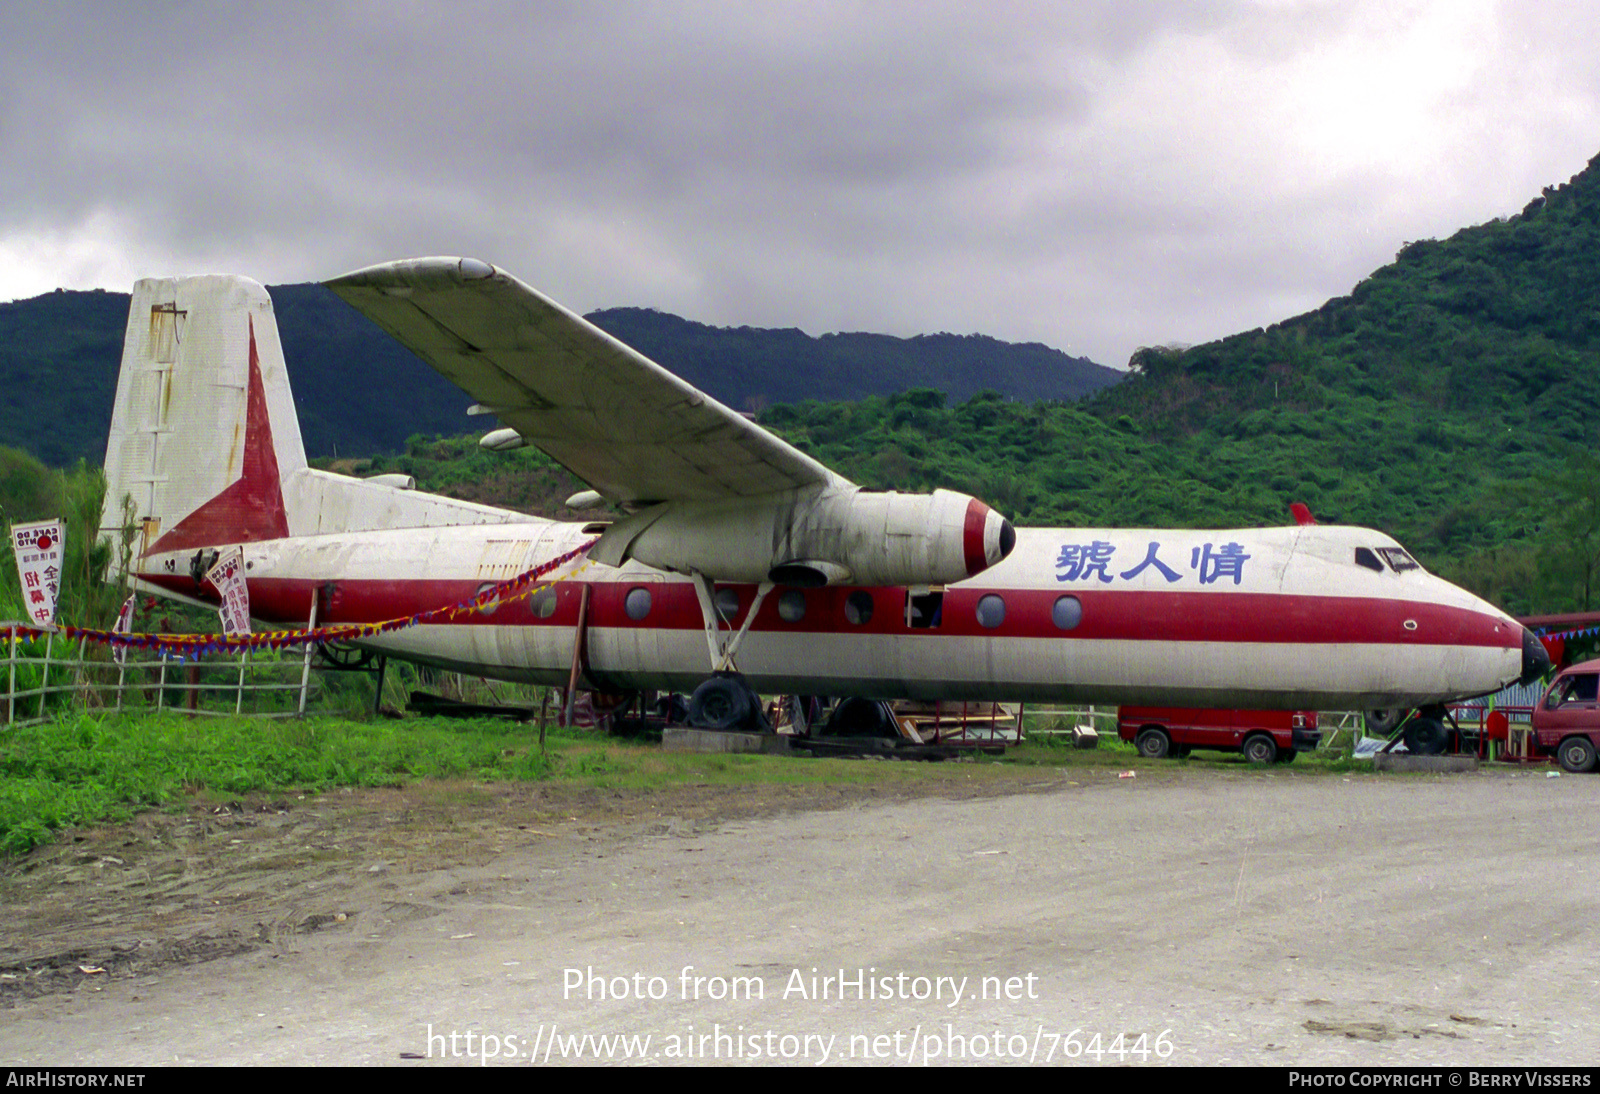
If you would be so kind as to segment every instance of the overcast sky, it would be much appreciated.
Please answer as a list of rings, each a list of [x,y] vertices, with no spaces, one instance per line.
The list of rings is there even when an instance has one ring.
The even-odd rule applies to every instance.
[[[1586,0],[1306,0],[1059,0],[1053,3],[525,3],[32,4],[0,0],[0,301],[65,287],[127,290],[138,276],[234,271],[271,283],[321,279],[377,261],[426,254],[467,254],[496,263],[574,309],[648,305],[709,323],[914,334],[947,330],[1043,343],[1120,367],[1138,345],[1204,341],[1311,309],[1392,259],[1401,244],[1517,212],[1545,186],[1565,182],[1600,151],[1600,6]]]

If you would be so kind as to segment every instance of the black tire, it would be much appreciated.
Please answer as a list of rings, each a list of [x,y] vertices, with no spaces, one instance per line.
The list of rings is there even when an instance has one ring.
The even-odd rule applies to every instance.
[[[1414,755],[1439,755],[1445,753],[1451,736],[1443,723],[1433,718],[1417,717],[1408,723],[1404,731],[1403,738],[1408,752]]]
[[[1596,749],[1587,737],[1572,737],[1562,741],[1558,747],[1556,755],[1561,767],[1569,773],[1585,773],[1594,769],[1596,762]]]
[[[655,713],[666,721],[668,725],[688,725],[688,707],[682,695],[675,693],[669,693],[658,698],[655,704]]]
[[[1168,757],[1172,751],[1170,736],[1163,730],[1157,727],[1146,727],[1139,732],[1135,740],[1135,745],[1141,756],[1152,759],[1160,759]]]
[[[891,710],[884,701],[859,698],[850,698],[842,701],[837,705],[822,730],[820,735],[832,737],[898,739],[900,735]]]
[[[688,722],[691,727],[712,730],[729,730],[741,727],[749,721],[752,709],[749,690],[743,681],[729,676],[717,676],[703,681],[696,689],[689,703]]]
[[[1269,735],[1257,733],[1245,739],[1242,746],[1242,752],[1246,759],[1253,764],[1271,764],[1279,759],[1279,750],[1276,741]]]
[[[1397,728],[1408,712],[1403,709],[1383,709],[1366,711],[1364,715],[1367,732],[1377,735],[1388,736]]]

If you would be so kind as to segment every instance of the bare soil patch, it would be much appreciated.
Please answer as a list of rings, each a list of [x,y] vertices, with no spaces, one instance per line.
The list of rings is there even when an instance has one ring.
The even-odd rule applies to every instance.
[[[1000,767],[992,764],[951,764],[927,779],[831,784],[680,785],[648,790],[602,789],[564,784],[422,782],[404,788],[344,789],[319,794],[255,795],[220,801],[197,796],[178,809],[144,812],[128,823],[77,830],[0,867],[0,1005],[14,1006],[21,1000],[291,943],[296,937],[346,923],[387,904],[393,875],[483,864],[510,847],[548,840],[552,851],[666,833],[687,835],[730,821],[932,797],[962,801],[1116,779],[1116,770]],[[1146,771],[1140,777],[1170,779],[1181,774]]]

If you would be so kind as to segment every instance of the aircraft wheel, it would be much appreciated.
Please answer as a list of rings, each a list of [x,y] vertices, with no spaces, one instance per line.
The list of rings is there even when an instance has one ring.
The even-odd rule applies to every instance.
[[[1449,740],[1449,734],[1442,722],[1432,718],[1418,717],[1410,722],[1405,729],[1403,737],[1408,752],[1415,755],[1437,755],[1445,753]]]
[[[1136,748],[1142,757],[1154,759],[1165,758],[1171,754],[1172,748],[1169,735],[1163,730],[1155,727],[1149,727],[1140,731],[1135,740]]]
[[[674,692],[661,696],[656,702],[654,708],[656,714],[664,719],[668,725],[688,725],[688,707],[682,695]]]
[[[1585,737],[1574,737],[1562,741],[1557,751],[1557,759],[1563,769],[1571,773],[1583,773],[1594,769],[1596,761],[1596,751],[1592,743]]]
[[[688,722],[691,727],[714,730],[730,730],[746,725],[751,716],[752,708],[749,690],[742,680],[732,676],[716,676],[703,681],[696,689],[691,698],[688,711]]]
[[[884,701],[859,698],[850,698],[842,701],[835,708],[822,730],[822,735],[836,737],[896,739],[900,736],[892,712]]]
[[[1367,710],[1364,715],[1367,730],[1373,734],[1386,736],[1394,731],[1406,715],[1407,711],[1402,709]]]
[[[1253,764],[1270,764],[1278,760],[1279,756],[1278,746],[1272,737],[1264,734],[1256,734],[1243,741],[1242,752],[1246,759]]]

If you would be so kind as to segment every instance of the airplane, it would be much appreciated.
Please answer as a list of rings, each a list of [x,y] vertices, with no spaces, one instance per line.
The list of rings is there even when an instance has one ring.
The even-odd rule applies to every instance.
[[[565,523],[416,491],[393,477],[361,480],[308,467],[269,295],[256,281],[227,275],[139,281],[132,300],[105,465],[109,485],[101,535],[132,535],[128,573],[135,587],[202,604],[217,601],[205,571],[221,552],[242,548],[252,616],[279,625],[372,623],[461,602],[566,555],[550,588],[476,612],[360,639],[367,650],[472,675],[609,692],[693,691],[689,723],[718,729],[750,724],[758,693],[964,701],[1023,701],[1287,709],[1421,709],[1439,719],[1445,703],[1542,676],[1549,658],[1533,634],[1487,602],[1427,572],[1392,537],[1364,528],[1318,525],[1303,513],[1290,526],[1231,530],[1017,528],[980,500],[947,490],[911,495],[863,489],[498,268],[475,259],[431,257],[375,265],[333,279],[328,286],[476,400],[470,411],[505,423],[480,441],[491,450],[535,444],[591,487],[570,500],[574,508],[610,504],[621,516]]]

